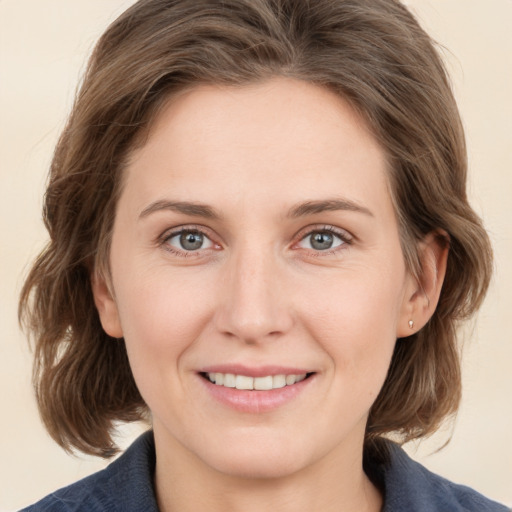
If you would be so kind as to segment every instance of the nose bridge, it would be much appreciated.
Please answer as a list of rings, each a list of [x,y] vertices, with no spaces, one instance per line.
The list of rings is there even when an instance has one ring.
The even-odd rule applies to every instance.
[[[241,244],[231,255],[227,264],[224,282],[221,286],[218,316],[218,328],[225,333],[236,337],[247,342],[258,342],[271,335],[276,335],[286,332],[290,327],[292,322],[291,313],[283,294],[283,276],[281,262],[270,246],[261,247],[248,241]]]

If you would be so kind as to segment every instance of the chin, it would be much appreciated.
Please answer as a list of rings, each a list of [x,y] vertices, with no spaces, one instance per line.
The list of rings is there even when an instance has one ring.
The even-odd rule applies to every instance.
[[[280,460],[278,461],[273,457],[265,458],[261,457],[256,460],[253,458],[249,459],[234,456],[233,457],[215,461],[214,469],[221,473],[236,478],[249,479],[253,480],[276,479],[287,477],[297,472],[304,467],[297,461]]]
[[[221,449],[213,453],[209,451],[203,459],[208,465],[220,473],[239,478],[256,479],[273,479],[286,477],[299,471],[309,464],[304,450],[299,447],[290,446],[280,440],[276,440],[272,442],[263,442],[253,441],[245,445],[241,443],[226,443],[219,445]]]

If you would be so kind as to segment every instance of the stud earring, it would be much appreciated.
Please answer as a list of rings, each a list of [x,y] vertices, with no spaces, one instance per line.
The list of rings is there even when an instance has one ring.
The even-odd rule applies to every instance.
[[[413,320],[409,320],[408,324],[410,329],[413,329],[414,327],[414,322]]]

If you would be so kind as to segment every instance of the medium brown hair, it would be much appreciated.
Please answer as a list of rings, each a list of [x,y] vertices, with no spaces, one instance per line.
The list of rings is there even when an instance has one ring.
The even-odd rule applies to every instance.
[[[146,417],[147,408],[134,382],[123,341],[110,338],[102,329],[91,292],[91,274],[96,271],[108,274],[110,238],[126,160],[134,146],[142,143],[152,120],[171,95],[202,82],[240,86],[280,75],[327,87],[349,102],[362,115],[388,156],[390,189],[398,220],[405,260],[411,273],[422,275],[416,247],[427,233],[448,233],[450,247],[447,273],[438,307],[428,324],[415,335],[397,342],[387,379],[370,413],[366,435],[367,447],[384,434],[395,433],[405,440],[423,437],[436,430],[442,420],[457,410],[460,397],[459,352],[455,333],[457,322],[475,312],[484,297],[491,275],[491,251],[487,234],[468,203],[466,193],[466,154],[463,130],[444,67],[431,39],[402,4],[394,0],[139,0],[106,30],[95,48],[69,118],[53,157],[43,216],[51,239],[28,275],[20,297],[20,317],[35,340],[34,383],[41,416],[50,434],[62,447],[108,457],[117,450],[112,438],[116,421],[133,421]]]

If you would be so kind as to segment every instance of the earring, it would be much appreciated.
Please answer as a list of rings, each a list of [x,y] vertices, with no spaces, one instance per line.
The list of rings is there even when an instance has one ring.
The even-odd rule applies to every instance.
[[[413,329],[414,327],[414,322],[413,320],[409,320],[408,324],[410,329]]]

